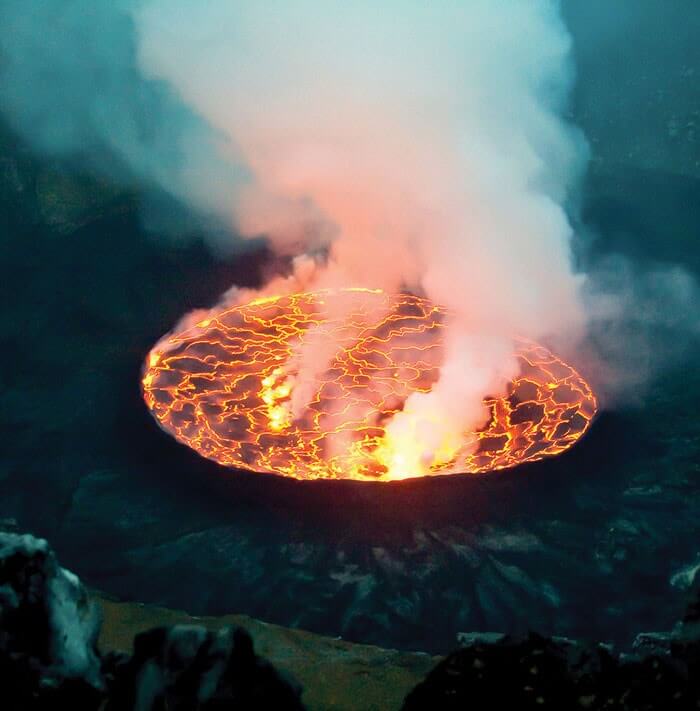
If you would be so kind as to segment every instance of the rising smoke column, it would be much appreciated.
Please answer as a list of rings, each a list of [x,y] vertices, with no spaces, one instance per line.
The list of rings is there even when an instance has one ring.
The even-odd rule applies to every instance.
[[[294,257],[295,273],[266,286],[266,294],[301,288],[359,286],[414,290],[449,308],[451,316],[441,377],[430,395],[411,398],[389,428],[390,438],[381,454],[389,467],[418,471],[437,458],[448,456],[456,437],[483,420],[482,395],[501,393],[514,368],[511,339],[514,334],[540,340],[577,336],[585,321],[579,298],[581,279],[571,270],[571,230],[562,206],[586,155],[580,136],[561,119],[570,79],[569,37],[559,18],[558,3],[548,0],[444,0],[440,3],[285,0],[193,3],[188,0],[8,0],[0,6],[0,107],[18,131],[42,152],[81,159],[100,170],[109,151],[119,160],[118,178],[157,186],[243,236],[267,235],[277,252]],[[305,385],[323,372],[334,350],[325,342],[296,354],[296,408],[303,408]]]
[[[332,284],[403,285],[452,307],[454,324],[443,379],[428,403],[408,403],[407,412],[438,411],[441,425],[478,416],[476,393],[488,389],[495,393],[512,365],[504,355],[506,332],[574,341],[587,319],[586,349],[575,348],[606,406],[639,397],[649,379],[681,358],[700,329],[697,318],[700,288],[687,270],[610,255],[600,263],[578,247],[588,271],[580,285],[569,264],[570,229],[561,207],[587,156],[582,140],[561,118],[570,78],[569,41],[556,0],[464,0],[460,3],[364,2],[241,2],[165,0],[4,0],[0,5],[0,114],[37,153],[61,160],[60,167],[96,173],[135,189],[142,200],[165,194],[186,205],[188,211],[159,210],[158,233],[183,238],[205,234],[214,248],[241,248],[240,236],[269,234],[277,251],[293,257],[294,273],[266,284],[263,293],[274,294]],[[661,38],[642,33],[628,56],[679,57]],[[324,367],[331,347],[296,355],[303,377],[312,380]],[[606,27],[620,26],[619,12],[601,4],[584,15]],[[425,416],[397,418],[398,431],[430,430]],[[598,105],[619,114],[619,86],[600,101],[600,81],[594,82]],[[594,30],[585,48],[604,62],[610,48]],[[649,28],[658,18],[647,8],[635,11]],[[232,290],[223,301],[251,296]],[[585,320],[579,304],[579,289],[584,292]],[[622,102],[629,105],[629,85]]]
[[[207,2],[149,0],[135,14],[143,74],[169,83],[184,101],[228,139],[229,161],[246,163],[253,179],[231,195],[231,215],[242,235],[266,234],[281,253],[326,253],[323,268],[313,271],[312,285],[322,287],[358,286],[415,289],[451,311],[440,379],[430,394],[414,394],[388,427],[388,441],[380,454],[390,470],[420,471],[450,455],[462,432],[485,420],[482,397],[501,394],[517,367],[511,355],[513,334],[540,340],[581,331],[585,320],[579,297],[581,279],[573,271],[570,252],[571,229],[562,206],[585,152],[579,135],[560,118],[570,80],[570,40],[558,16],[558,4],[544,0],[478,0],[433,3],[407,2]],[[303,371],[312,379],[325,367],[330,352],[326,343],[323,355],[312,349],[303,355]]]

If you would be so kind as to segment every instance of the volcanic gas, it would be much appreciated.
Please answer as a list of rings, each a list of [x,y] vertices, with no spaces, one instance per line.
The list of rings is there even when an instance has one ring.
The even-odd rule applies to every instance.
[[[225,466],[279,474],[300,479],[358,479],[384,481],[426,475],[487,472],[562,453],[584,434],[596,411],[596,399],[588,384],[576,371],[544,347],[524,339],[514,339],[514,351],[521,372],[510,382],[506,396],[484,398],[485,423],[417,471],[401,469],[401,459],[386,454],[412,447],[412,441],[387,442],[387,424],[413,392],[429,392],[440,371],[446,310],[410,293],[393,295],[378,290],[345,289],[258,299],[210,313],[200,322],[168,335],[149,353],[142,381],[144,399],[162,428],[203,456]],[[333,353],[311,392],[303,398],[301,410],[293,404],[300,352],[311,338],[331,344]]]

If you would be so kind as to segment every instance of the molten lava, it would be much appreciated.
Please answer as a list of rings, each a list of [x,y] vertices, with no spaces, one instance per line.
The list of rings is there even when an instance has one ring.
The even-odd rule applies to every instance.
[[[348,289],[261,299],[213,313],[195,325],[166,336],[149,354],[142,382],[144,399],[162,428],[203,456],[223,465],[305,479],[317,478],[387,480],[422,475],[487,472],[562,453],[584,434],[596,411],[596,398],[582,376],[545,348],[529,341],[515,338],[514,347],[521,373],[510,383],[507,396],[484,399],[488,420],[478,431],[466,432],[461,442],[424,471],[398,471],[387,466],[382,455],[387,446],[385,425],[414,391],[428,392],[437,379],[441,363],[445,310],[411,294],[390,295],[374,290]],[[328,351],[311,383],[300,380],[300,353]],[[306,388],[301,404],[293,398]]]

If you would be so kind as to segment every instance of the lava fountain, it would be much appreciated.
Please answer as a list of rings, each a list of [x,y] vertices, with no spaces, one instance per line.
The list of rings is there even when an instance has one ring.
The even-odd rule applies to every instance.
[[[437,380],[442,358],[445,310],[418,296],[363,289],[343,289],[264,298],[214,311],[198,323],[167,335],[149,353],[142,380],[143,398],[162,428],[203,456],[222,465],[302,479],[358,479],[384,481],[427,475],[488,472],[559,454],[573,445],[589,427],[597,407],[594,393],[579,373],[543,346],[520,338],[513,339],[520,373],[510,382],[506,396],[484,398],[487,420],[477,431],[465,432],[461,442],[422,471],[404,471],[386,460],[386,424],[400,409],[413,391],[428,392]],[[304,399],[302,411],[294,402],[300,354],[311,341],[331,345],[327,362]],[[392,448],[410,447],[412,442],[397,443]]]

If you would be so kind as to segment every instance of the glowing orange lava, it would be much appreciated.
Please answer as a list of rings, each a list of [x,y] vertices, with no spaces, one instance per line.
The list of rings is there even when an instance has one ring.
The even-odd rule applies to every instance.
[[[144,399],[161,426],[178,440],[221,465],[306,479],[317,478],[387,480],[424,474],[475,473],[509,467],[561,453],[582,436],[596,412],[596,398],[582,376],[542,346],[520,339],[513,342],[521,373],[510,383],[508,396],[484,400],[491,419],[477,432],[468,432],[450,457],[422,472],[390,472],[379,457],[385,438],[384,425],[414,391],[428,392],[437,379],[441,361],[445,311],[423,299],[407,294],[391,295],[375,290],[350,289],[261,299],[213,313],[195,325],[165,337],[149,354],[142,381]],[[300,412],[294,412],[293,402],[300,351],[325,345],[332,347]]]

